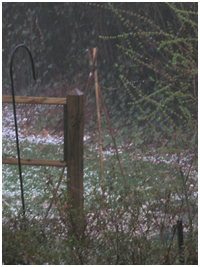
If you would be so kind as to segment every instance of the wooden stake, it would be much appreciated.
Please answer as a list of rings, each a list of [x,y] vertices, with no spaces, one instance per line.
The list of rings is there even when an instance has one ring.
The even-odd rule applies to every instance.
[[[99,137],[99,148],[100,154],[101,172],[102,189],[102,193],[103,211],[103,218],[105,218],[105,200],[104,177],[103,159],[102,144],[101,124],[100,112],[99,101],[99,91],[98,80],[97,69],[95,69],[94,74],[95,87],[96,97],[97,115],[98,119]],[[93,50],[93,58],[95,58],[96,53],[97,49],[95,47]],[[95,61],[95,67],[97,67],[97,58]]]

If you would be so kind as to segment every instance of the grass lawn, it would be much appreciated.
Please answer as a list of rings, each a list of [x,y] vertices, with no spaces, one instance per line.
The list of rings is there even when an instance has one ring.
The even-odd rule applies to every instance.
[[[65,239],[67,224],[55,224],[52,232],[43,219],[46,213],[63,168],[53,167],[22,166],[22,174],[24,186],[24,193],[26,212],[26,218],[37,219],[37,231],[46,231],[48,247],[43,247],[42,243],[38,244],[37,235],[33,234],[35,240],[28,259],[40,263],[54,263],[55,257],[58,264],[65,263],[79,264],[81,261],[79,256],[83,257],[86,264],[98,262],[112,264],[118,262],[130,264],[130,262],[156,264],[160,262],[164,262],[166,250],[171,254],[169,262],[178,262],[176,242],[175,237],[172,245],[169,237],[172,233],[173,226],[179,218],[183,220],[185,233],[193,228],[192,232],[196,234],[197,224],[197,163],[193,159],[193,155],[185,150],[179,152],[179,158],[175,150],[165,150],[151,145],[144,147],[139,144],[140,137],[134,138],[126,131],[118,130],[116,140],[122,165],[128,185],[128,189],[125,185],[119,166],[111,138],[103,123],[103,149],[106,210],[106,225],[102,217],[102,197],[100,163],[98,140],[98,131],[89,131],[89,126],[85,128],[84,147],[84,210],[87,217],[87,224],[86,235],[89,240]],[[10,227],[6,229],[6,223],[13,217],[18,216],[22,207],[18,166],[2,165],[2,201],[5,242],[5,258],[10,257],[10,245],[7,239],[16,237],[16,244],[13,243],[14,251],[19,245],[18,240],[24,235],[27,243],[30,238],[30,233],[23,232],[10,232]],[[21,157],[33,159],[46,159],[63,160],[63,137],[49,134],[47,130],[43,129],[42,134],[25,133],[20,130],[20,147]],[[12,117],[6,109],[6,118],[3,122],[3,129],[2,152],[3,157],[16,157],[16,148]],[[62,209],[61,205],[65,206],[65,200],[67,169],[66,167],[57,195],[57,205],[53,205],[47,218],[65,219],[65,214],[61,214]],[[189,256],[190,244],[197,238],[192,236],[186,251]],[[35,221],[31,222],[29,232],[34,230]],[[116,247],[118,241],[121,251],[119,256]],[[59,241],[54,241],[56,232],[60,237]],[[196,247],[191,249],[196,258]],[[20,243],[24,250],[27,244]],[[19,262],[22,249],[19,248]],[[46,250],[47,248],[49,255],[46,260]],[[32,253],[34,248],[37,259]],[[71,247],[71,241],[74,245],[74,251]],[[129,196],[132,198],[133,206],[131,204]],[[158,259],[150,255],[158,255]],[[133,253],[137,258],[132,259]],[[62,245],[58,248],[57,242]],[[51,246],[54,247],[53,255]],[[103,256],[106,250],[107,256]],[[156,236],[155,240],[150,238]],[[41,254],[40,249],[45,252]],[[191,261],[187,257],[187,262]]]
[[[181,199],[180,192],[175,194],[174,188],[179,188],[182,181],[180,176],[175,166],[175,160],[172,155],[154,155],[150,152],[136,155],[127,148],[120,147],[120,155],[127,181],[131,191],[139,191],[148,202],[156,194],[163,194],[164,199],[166,189],[171,189],[174,199]],[[50,180],[55,188],[63,168],[54,167],[22,166],[22,171],[24,186],[25,204],[28,209],[36,213],[41,212],[43,213],[49,202],[52,196],[52,192],[49,189],[48,183]],[[93,199],[93,190],[101,191],[100,161],[98,148],[94,139],[89,138],[85,141],[84,150],[84,202],[86,207],[92,203]],[[21,198],[19,176],[18,166],[4,165],[2,167],[3,208],[5,207],[15,212],[19,211],[21,207]],[[104,172],[107,198],[111,194],[110,187],[112,187],[112,196],[115,191],[123,193],[126,190],[114,150],[111,149],[104,152]],[[23,158],[51,159],[62,160],[63,152],[63,146],[59,144],[46,144],[24,141],[20,142],[21,154]],[[3,156],[8,157],[16,157],[16,151],[15,143],[3,140],[2,146],[3,152]],[[196,186],[196,172],[192,171],[189,180],[191,189]],[[66,188],[66,183],[67,169],[66,169],[60,186],[60,190]],[[120,197],[116,194],[114,198],[118,199]],[[187,162],[183,160],[185,167]]]

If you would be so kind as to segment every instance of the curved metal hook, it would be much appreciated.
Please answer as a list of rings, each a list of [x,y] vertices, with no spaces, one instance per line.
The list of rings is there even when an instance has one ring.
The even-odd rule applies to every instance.
[[[22,206],[24,216],[25,214],[25,206],[24,199],[23,184],[21,166],[20,152],[19,145],[18,130],[16,113],[15,96],[14,89],[13,76],[13,72],[12,68],[14,56],[17,50],[21,47],[26,49],[29,55],[30,56],[34,80],[36,80],[35,70],[33,58],[31,53],[27,46],[21,44],[17,46],[16,46],[13,51],[11,56],[10,67],[11,88],[12,90],[13,103],[14,119],[15,123],[16,139],[17,148],[18,160],[19,171],[20,181],[21,190]]]
[[[13,51],[11,56],[10,67],[10,71],[11,83],[13,80],[12,66],[13,62],[14,56],[17,50],[21,47],[25,48],[27,51],[30,57],[32,66],[33,76],[34,80],[38,79],[36,78],[35,69],[33,58],[31,53],[27,46],[23,44],[19,44],[19,45],[15,47]]]

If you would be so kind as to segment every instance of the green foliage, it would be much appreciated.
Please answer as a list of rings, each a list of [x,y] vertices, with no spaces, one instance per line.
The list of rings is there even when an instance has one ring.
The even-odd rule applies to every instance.
[[[59,170],[52,168],[35,168],[23,167],[25,178],[25,197],[28,202],[25,221],[19,213],[19,185],[17,167],[3,166],[3,264],[127,264],[180,264],[180,252],[178,248],[176,228],[178,220],[182,220],[184,229],[184,244],[183,248],[184,264],[197,264],[198,245],[197,190],[197,80],[197,3],[186,3],[18,3],[3,3],[3,64],[6,65],[10,49],[22,41],[28,44],[34,53],[41,74],[40,87],[31,86],[30,74],[23,65],[28,62],[22,53],[15,60],[23,63],[21,67],[16,63],[16,74],[17,92],[27,94],[64,96],[70,85],[83,84],[79,81],[88,74],[87,61],[84,57],[85,49],[98,45],[100,49],[98,60],[98,72],[100,85],[113,122],[121,159],[128,186],[125,186],[107,128],[104,116],[102,126],[104,133],[103,137],[106,211],[106,218],[102,217],[103,210],[98,151],[94,106],[94,93],[90,92],[87,104],[85,132],[90,134],[90,138],[85,142],[84,175],[84,214],[83,219],[77,217],[68,204],[69,197],[66,187],[66,180],[62,182],[48,218],[44,218],[59,178]],[[62,112],[44,110],[43,116],[38,115],[39,122],[32,117],[32,129],[39,133],[39,123],[46,129],[50,129],[49,119],[54,115],[53,121],[60,127],[58,118]],[[38,145],[41,149],[39,157],[51,156],[58,157],[62,151],[59,145]],[[23,156],[34,157],[39,148],[28,142],[22,142]],[[15,155],[13,144],[8,141],[3,143],[3,156]],[[4,90],[8,92],[8,76],[4,67]],[[133,207],[130,202],[129,193],[133,201]],[[33,153],[25,148],[34,148]],[[30,85],[27,90],[26,83]]]
[[[150,150],[140,141],[139,137],[133,136],[132,145],[127,144],[120,149],[122,162],[133,201],[133,208],[130,204],[130,201],[120,173],[115,154],[108,150],[104,155],[106,209],[106,219],[102,215],[103,206],[102,202],[99,161],[96,144],[98,135],[89,138],[85,145],[84,178],[84,218],[83,223],[78,219],[78,227],[76,221],[76,216],[67,204],[69,196],[66,189],[66,182],[64,177],[59,190],[56,199],[48,217],[44,218],[58,181],[60,170],[53,168],[23,167],[26,205],[26,219],[25,223],[22,215],[13,215],[19,213],[18,209],[13,209],[19,202],[20,190],[12,187],[18,183],[18,172],[10,166],[3,168],[3,262],[13,264],[121,264],[179,264],[179,254],[176,236],[173,231],[177,219],[182,219],[184,224],[184,234],[188,233],[184,238],[184,252],[186,264],[196,264],[197,258],[197,180],[194,162],[190,161],[187,154],[182,155],[184,170],[183,176],[179,176],[179,167],[173,150],[167,155],[155,150],[154,145]],[[30,145],[33,150],[29,156],[33,157],[38,148]],[[105,134],[104,141],[109,143],[111,138]],[[6,194],[18,191],[18,195]],[[50,144],[46,149],[53,149]],[[74,225],[73,232],[69,229]],[[4,147],[9,147],[8,142]]]
[[[146,16],[130,11],[123,9],[116,8],[115,4],[109,4],[108,8],[116,14],[124,25],[124,31],[121,35],[114,36],[100,37],[105,39],[120,38],[124,40],[123,45],[117,45],[130,59],[131,65],[131,70],[130,74],[121,74],[120,78],[129,93],[131,99],[130,103],[135,107],[133,116],[137,119],[148,122],[153,130],[155,134],[163,135],[165,132],[165,137],[168,137],[166,129],[176,127],[181,133],[188,132],[187,138],[190,138],[197,130],[197,72],[198,68],[197,57],[197,43],[198,39],[197,30],[197,7],[196,3],[187,4],[179,3],[158,4],[159,12],[163,15],[162,20],[164,17],[166,8],[168,12],[168,19],[162,23],[158,20],[155,23],[150,16],[150,14]],[[162,125],[162,130],[156,131],[156,125]]]

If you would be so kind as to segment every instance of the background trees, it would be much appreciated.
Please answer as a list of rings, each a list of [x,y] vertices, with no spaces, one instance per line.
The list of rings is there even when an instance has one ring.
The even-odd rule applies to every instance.
[[[158,3],[47,3],[3,3],[3,93],[9,93],[9,82],[8,63],[11,50],[20,43],[26,44],[32,50],[38,72],[38,81],[37,88],[32,88],[29,94],[36,95],[66,94],[61,86],[68,85],[72,88],[77,86],[84,91],[84,86],[87,80],[88,70],[88,61],[85,50],[99,47],[98,65],[99,81],[109,102],[114,108],[124,112],[130,111],[133,116],[139,116],[136,103],[132,107],[127,103],[140,100],[142,107],[155,117],[157,116],[156,111],[161,112],[161,101],[171,113],[170,117],[180,122],[181,105],[187,101],[187,106],[194,116],[196,112],[197,78],[197,3],[178,3],[174,4]],[[19,75],[18,86],[25,95],[30,82],[26,75],[22,75],[21,69],[27,70],[27,64],[22,53],[17,60],[16,80]],[[190,94],[190,100],[182,99]],[[185,121],[189,119],[185,112]],[[158,116],[163,121],[164,117]]]

